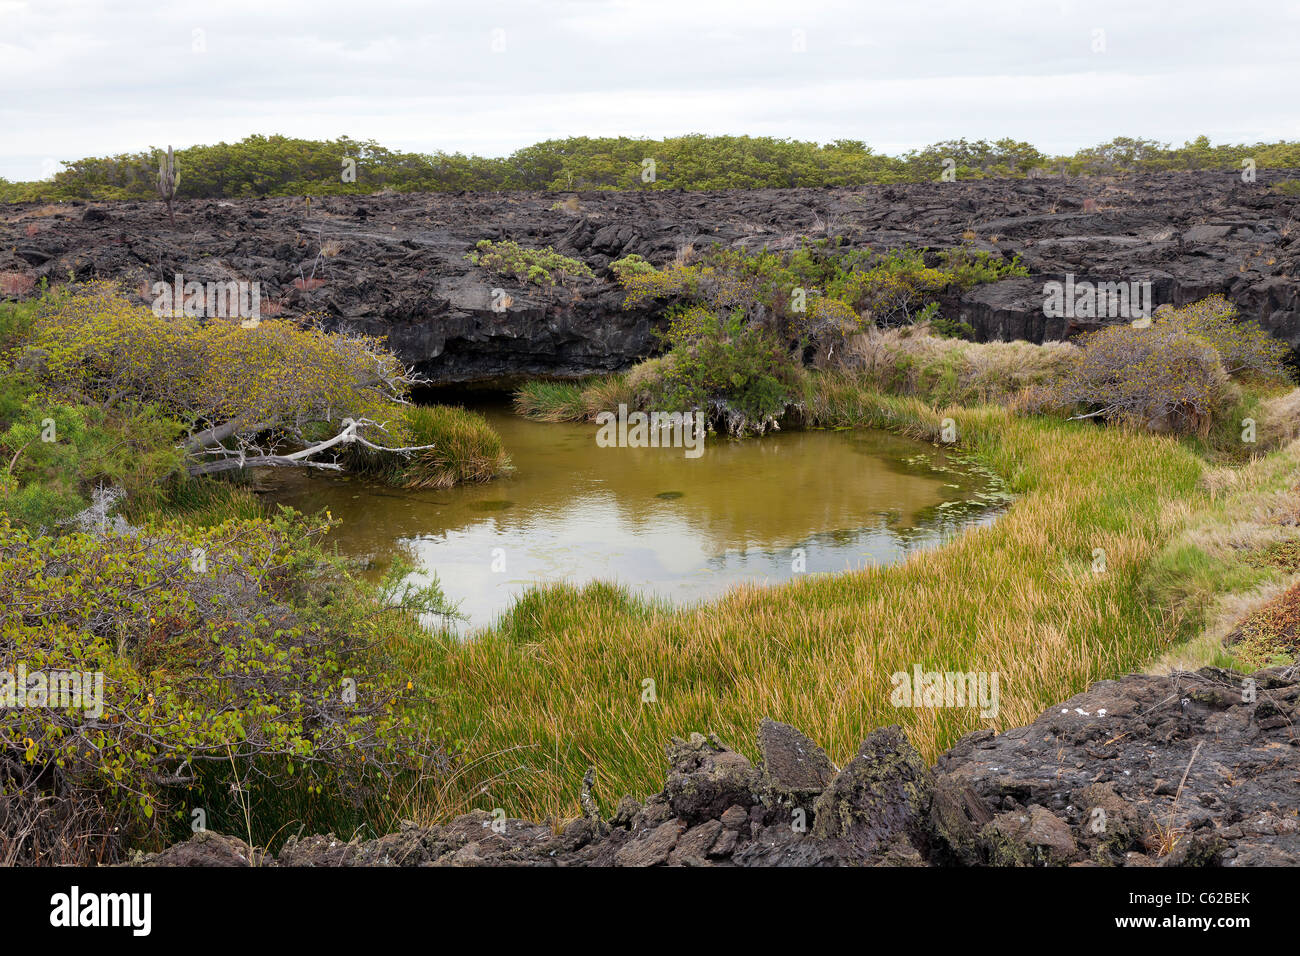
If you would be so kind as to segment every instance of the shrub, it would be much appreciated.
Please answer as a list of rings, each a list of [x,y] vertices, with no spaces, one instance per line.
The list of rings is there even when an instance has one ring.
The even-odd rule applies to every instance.
[[[218,319],[203,324],[190,316],[157,316],[149,308],[131,303],[114,285],[94,284],[81,293],[50,301],[38,316],[26,351],[45,385],[59,394],[82,394],[110,403],[125,395],[155,403],[178,418],[189,422],[244,419],[275,424],[337,421],[342,415],[383,419],[404,394],[403,367],[375,338],[329,334],[317,328],[302,328],[286,320],[264,319],[254,328],[243,328],[238,321]]]
[[[968,289],[976,285],[995,282],[1010,278],[1023,278],[1028,276],[1028,269],[1021,264],[1017,255],[1010,259],[985,251],[973,251],[969,247],[964,246],[944,251],[939,256],[939,269],[947,275],[951,283],[962,289]]]
[[[1062,406],[1083,406],[1085,417],[1096,417],[1153,430],[1206,435],[1232,398],[1229,381],[1218,353],[1201,339],[1168,325],[1154,325],[1143,329],[1121,324],[1082,337],[1076,361],[1054,391],[1056,398]]]
[[[621,259],[610,262],[609,268],[620,282],[624,283],[633,276],[653,274],[656,270],[655,266],[637,254],[631,254]]]
[[[13,611],[0,618],[0,654],[11,674],[68,672],[102,676],[102,695],[76,703],[28,698],[26,707],[0,707],[0,856],[12,862],[115,862],[129,845],[158,845],[172,826],[188,832],[191,807],[204,808],[213,827],[257,824],[263,840],[292,820],[275,816],[282,792],[331,795],[328,802],[344,808],[386,794],[397,774],[433,771],[444,762],[408,711],[414,695],[379,650],[379,638],[393,626],[392,616],[315,543],[329,526],[285,512],[273,519],[229,521],[203,531],[167,523],[147,527],[36,538],[0,516],[0,605]]]
[[[698,308],[684,312],[670,329],[671,359],[660,367],[656,382],[644,376],[649,408],[668,411],[706,411],[707,417],[735,437],[766,432],[790,409],[802,407],[807,385],[806,375],[782,343],[764,328],[746,322],[740,309],[723,316]]]
[[[558,254],[550,247],[540,250],[525,249],[512,240],[496,242],[484,239],[476,243],[476,250],[465,257],[476,265],[502,274],[509,275],[521,282],[527,282],[541,286],[552,286],[560,284],[571,278],[594,278],[594,273],[581,261]]]
[[[43,300],[25,345],[13,356],[14,367],[30,370],[43,390],[62,402],[90,401],[108,410],[131,403],[148,405],[192,435],[185,444],[191,474],[243,468],[334,435],[351,419],[361,440],[385,435],[385,423],[399,419],[414,376],[377,338],[305,328],[285,320],[263,319],[255,328],[243,328],[237,320],[215,319],[203,324],[194,316],[161,316],[127,299],[115,285],[96,283],[73,292]]]
[[[1167,330],[1192,335],[1211,347],[1218,353],[1228,374],[1233,375],[1243,372],[1252,372],[1264,377],[1283,380],[1287,374],[1283,362],[1288,352],[1287,345],[1264,330],[1257,322],[1242,320],[1234,306],[1221,295],[1215,294],[1182,308],[1159,310],[1154,324]]]

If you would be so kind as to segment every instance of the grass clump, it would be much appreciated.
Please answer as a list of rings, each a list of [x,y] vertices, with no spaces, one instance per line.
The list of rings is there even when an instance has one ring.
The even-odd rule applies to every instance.
[[[516,412],[525,417],[535,421],[550,422],[581,421],[586,419],[586,403],[584,399],[584,387],[581,383],[535,379],[525,383],[513,394],[513,405]]]
[[[1010,405],[1019,402],[1025,393],[1061,379],[1076,357],[1077,345],[1056,341],[1039,345],[1021,341],[977,343],[931,334],[928,326],[872,330],[851,340],[846,346],[844,360],[855,376],[886,393],[923,398],[934,405],[961,404],[993,404]]]
[[[377,454],[366,448],[355,446],[347,452],[350,467],[396,486],[431,489],[448,488],[458,484],[489,481],[509,471],[510,461],[500,436],[481,414],[456,406],[439,405],[405,407],[399,428],[401,445],[434,447],[405,456]]]

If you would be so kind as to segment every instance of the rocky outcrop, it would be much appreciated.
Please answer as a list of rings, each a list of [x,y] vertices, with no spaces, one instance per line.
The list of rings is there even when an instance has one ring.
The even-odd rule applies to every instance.
[[[979,249],[1022,259],[1032,277],[983,286],[944,302],[944,315],[969,321],[983,338],[1059,339],[1097,326],[1090,320],[1048,319],[1043,314],[1043,283],[1073,274],[1078,281],[1151,281],[1154,304],[1182,305],[1216,292],[1300,350],[1300,200],[1270,191],[1270,185],[1297,173],[1267,170],[1251,185],[1229,172],[1149,174],[1118,181],[1052,178],[815,189],[712,192],[426,194],[179,202],[173,228],[161,203],[14,205],[0,210],[0,294],[29,294],[38,279],[120,278],[142,289],[180,273],[195,281],[258,281],[266,310],[289,314],[320,313],[328,321],[386,335],[400,354],[435,382],[462,382],[547,374],[565,376],[622,368],[654,351],[657,317],[648,309],[625,310],[608,263],[633,252],[661,265],[689,247],[793,248],[801,237],[842,236],[849,246],[946,248],[969,242]],[[482,238],[516,240],[526,246],[551,246],[592,266],[598,277],[555,290],[523,285],[472,266],[464,257]]]
[[[1300,862],[1300,751],[1295,726],[1300,714],[1300,674],[1278,667],[1249,677],[1213,669],[1162,677],[1137,675],[1100,683],[1046,712],[1026,728],[971,733],[928,768],[897,726],[872,731],[846,766],[838,770],[818,746],[790,726],[765,719],[758,732],[759,763],[700,733],[670,743],[666,788],[642,803],[625,796],[609,820],[589,815],[560,828],[474,812],[443,826],[410,826],[375,840],[347,842],[331,835],[289,840],[276,857],[261,856],[234,838],[206,832],[136,863],[148,866],[193,865],[374,866],[834,866],[1048,866],[1295,865]]]

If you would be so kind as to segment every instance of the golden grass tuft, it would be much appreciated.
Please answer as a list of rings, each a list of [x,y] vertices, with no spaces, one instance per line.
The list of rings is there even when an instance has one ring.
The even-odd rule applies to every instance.
[[[351,470],[406,488],[441,489],[464,483],[488,481],[510,471],[511,463],[500,436],[482,415],[457,406],[413,406],[405,406],[401,427],[394,430],[392,444],[411,445],[435,445],[432,449],[406,457],[375,452],[355,445],[347,450],[348,466]]]

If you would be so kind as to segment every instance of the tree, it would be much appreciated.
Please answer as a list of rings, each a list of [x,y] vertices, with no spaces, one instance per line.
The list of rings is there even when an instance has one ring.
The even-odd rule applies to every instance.
[[[108,406],[125,401],[150,403],[177,421],[186,432],[181,444],[189,474],[202,475],[259,466],[293,466],[342,471],[338,461],[321,461],[319,455],[353,443],[377,452],[406,456],[432,447],[393,445],[405,433],[404,409],[416,377],[378,338],[300,326],[287,320],[265,319],[248,329],[237,319],[214,318],[205,322],[188,315],[158,314],[132,302],[113,284],[97,283],[49,300],[42,306],[19,364],[36,370],[43,384],[55,394]]]

